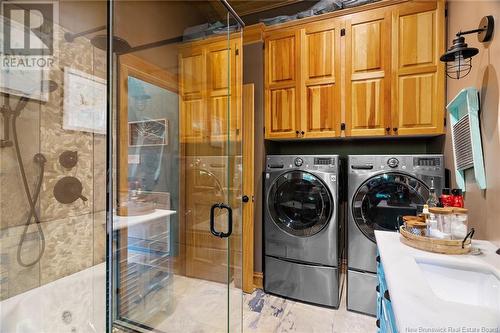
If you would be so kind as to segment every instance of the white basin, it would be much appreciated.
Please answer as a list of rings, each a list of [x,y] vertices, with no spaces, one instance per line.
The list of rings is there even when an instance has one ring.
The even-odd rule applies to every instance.
[[[414,258],[428,283],[433,293],[439,298],[445,301],[460,303],[466,305],[484,307],[500,316],[500,277],[496,271],[485,265],[466,263],[453,263],[425,258]]]

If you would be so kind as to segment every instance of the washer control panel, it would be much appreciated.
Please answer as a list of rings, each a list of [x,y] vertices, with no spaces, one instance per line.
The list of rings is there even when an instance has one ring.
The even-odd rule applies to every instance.
[[[338,155],[267,155],[267,171],[274,171],[292,169],[315,170],[327,172],[337,172],[338,164],[340,163]]]

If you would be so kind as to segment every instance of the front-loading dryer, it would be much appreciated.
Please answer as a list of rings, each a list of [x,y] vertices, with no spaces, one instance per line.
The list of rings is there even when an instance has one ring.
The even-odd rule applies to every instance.
[[[376,269],[377,246],[374,231],[381,230],[397,232],[402,222],[402,217],[406,215],[416,215],[423,207],[429,196],[431,183],[439,194],[444,186],[444,176],[443,155],[352,155],[348,157],[347,174],[348,187],[347,256],[347,306],[348,310],[376,315],[376,288],[377,284]]]
[[[294,299],[331,307],[339,307],[339,240],[338,223],[339,201],[339,158],[335,155],[294,156],[288,155],[268,155],[265,176],[264,225],[264,252],[265,256],[264,287],[265,291]]]

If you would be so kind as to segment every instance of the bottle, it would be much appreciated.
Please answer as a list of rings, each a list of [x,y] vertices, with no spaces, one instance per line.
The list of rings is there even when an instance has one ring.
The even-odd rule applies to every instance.
[[[429,197],[426,203],[429,208],[433,207],[437,207],[437,206],[439,202],[434,186],[434,179],[432,177],[431,181],[431,184],[429,192]]]
[[[426,222],[428,222],[430,215],[429,211],[429,207],[426,203],[423,207],[422,213],[422,217],[424,218]]]
[[[442,202],[443,207],[451,207],[453,204],[453,198],[451,195],[450,189],[448,188],[443,188],[442,193],[440,198],[441,204]]]
[[[461,189],[454,189],[451,191],[452,195],[452,202],[453,202],[452,206],[454,207],[463,208],[464,206],[463,193]]]

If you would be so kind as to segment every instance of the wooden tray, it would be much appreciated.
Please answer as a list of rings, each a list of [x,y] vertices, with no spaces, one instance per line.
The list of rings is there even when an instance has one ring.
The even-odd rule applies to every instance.
[[[400,237],[401,242],[409,246],[425,251],[444,254],[451,254],[455,255],[460,254],[468,254],[471,250],[471,239],[467,237],[465,241],[461,240],[447,240],[431,238],[423,236],[416,235],[411,233],[406,230],[404,226],[400,226],[400,232],[401,236]]]

